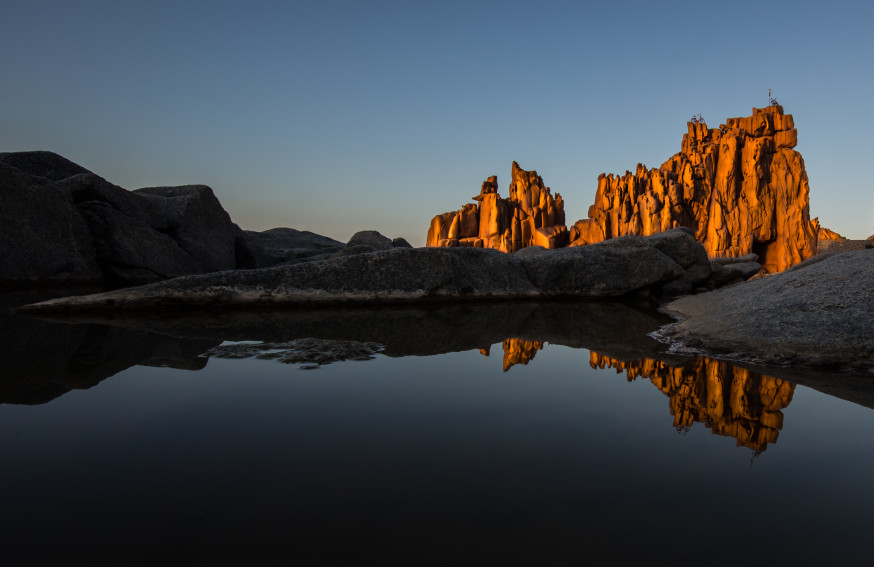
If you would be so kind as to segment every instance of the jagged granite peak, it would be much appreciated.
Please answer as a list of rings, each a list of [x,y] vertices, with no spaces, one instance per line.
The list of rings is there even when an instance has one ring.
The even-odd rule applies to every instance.
[[[719,128],[710,128],[702,121],[689,122],[679,152],[655,169],[638,164],[634,172],[626,171],[624,175],[600,174],[594,203],[589,207],[588,218],[577,221],[568,231],[565,225],[563,201],[559,193],[553,197],[536,172],[523,170],[513,161],[508,199],[500,199],[496,176],[488,177],[474,203],[432,218],[426,242],[427,246],[466,246],[492,248],[510,253],[536,244],[548,248],[586,245],[626,235],[646,236],[679,227],[689,228],[711,257],[740,257],[755,253],[765,272],[776,273],[816,255],[818,238],[841,238],[810,219],[808,178],[801,154],[794,150],[798,139],[793,117],[777,105],[753,109],[752,116],[727,119]]]
[[[688,131],[683,137],[681,150],[657,168],[649,169],[639,163],[634,173],[627,171],[623,176],[603,174],[599,176],[595,202],[589,209],[588,218],[576,222],[570,230],[570,246],[583,245],[630,234],[647,235],[682,226],[690,228],[711,257],[733,257],[756,253],[766,272],[779,272],[814,255],[817,248],[817,229],[810,220],[808,179],[802,155],[793,149],[798,141],[792,114],[784,114],[782,106],[773,105],[765,108],[754,108],[752,116],[729,119],[718,128],[708,128],[706,123],[688,123]]]
[[[499,194],[497,176],[491,176],[483,182],[480,193],[472,199],[478,203],[464,205],[460,210],[437,215],[432,219],[426,239],[426,246],[453,247],[459,246],[497,249],[506,252],[513,252],[532,245],[538,245],[548,249],[559,248],[567,244],[567,231],[562,198],[559,193],[554,196],[536,171],[524,171],[515,160],[512,164],[508,199],[502,199]]]

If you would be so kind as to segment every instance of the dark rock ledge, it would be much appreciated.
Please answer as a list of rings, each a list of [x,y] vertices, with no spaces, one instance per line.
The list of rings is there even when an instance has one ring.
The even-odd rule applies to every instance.
[[[661,294],[666,287],[676,292],[688,290],[708,279],[713,269],[702,247],[687,230],[678,229],[647,237],[628,236],[589,246],[513,255],[486,249],[397,248],[351,255],[342,255],[257,270],[236,270],[182,277],[138,287],[85,296],[56,299],[23,307],[23,312],[134,310],[290,305],[309,306],[318,304],[503,299],[563,298],[617,298],[631,295],[641,297]]]

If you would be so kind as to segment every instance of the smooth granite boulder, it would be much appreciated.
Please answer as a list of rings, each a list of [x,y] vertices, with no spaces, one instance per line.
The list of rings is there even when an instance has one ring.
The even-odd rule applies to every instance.
[[[264,255],[258,267],[266,267],[284,262],[335,252],[340,250],[346,245],[341,242],[309,231],[302,231],[290,228],[274,228],[262,232],[250,231],[244,231],[245,238],[252,242],[262,250]]]
[[[646,294],[687,273],[679,264],[661,252],[645,238],[631,236],[587,247],[545,251],[538,254],[517,256],[488,249],[460,247],[398,248],[377,252],[367,252],[368,246],[348,246],[328,259],[303,259],[298,263],[255,270],[241,270],[182,277],[141,287],[75,298],[64,298],[24,307],[24,311],[131,310],[167,309],[254,305],[264,306],[333,304],[338,303],[423,302],[462,300],[552,298],[596,298]]]
[[[707,293],[680,298],[668,304],[666,308],[685,317],[682,321],[663,330],[660,336],[686,352],[697,352],[760,364],[789,365],[874,370],[874,302],[871,297],[871,283],[874,279],[874,249],[837,254],[794,270]]]
[[[635,290],[661,284],[684,275],[683,269],[675,262],[652,246],[646,245],[646,239],[631,237],[635,239],[616,239],[602,245],[559,249],[532,255],[523,255],[520,260],[533,284],[545,294],[560,296],[615,297],[627,294]]]
[[[209,187],[197,186],[147,188],[132,192],[117,186],[59,155],[48,152],[0,153],[0,285],[13,286],[61,284],[104,281],[113,285],[126,285],[176,276],[259,266],[264,255],[257,243],[250,242],[240,228],[234,224]]]
[[[9,165],[0,158],[0,284],[16,286],[29,285],[50,280],[61,283],[79,283],[100,281],[101,277],[89,231],[69,194],[59,189],[46,177],[36,178]],[[9,154],[0,154],[8,159]]]
[[[165,234],[103,202],[89,201],[79,205],[80,213],[90,229],[98,260],[106,279],[111,282],[145,282],[208,271],[205,266],[181,248],[177,242]]]
[[[203,271],[214,271],[234,269],[236,265],[235,249],[238,229],[213,193],[212,189],[204,185],[188,185],[190,186],[142,188],[133,192],[137,195],[145,197],[158,207],[167,224],[167,234],[174,240],[189,254],[203,265]]]
[[[377,231],[370,230],[360,231],[353,235],[347,243],[347,246],[369,246],[374,250],[391,250],[394,246],[393,241]]]
[[[68,192],[77,206],[87,203],[99,202],[109,206],[128,217],[139,222],[152,229],[166,232],[168,228],[168,221],[158,206],[150,200],[109,182],[94,173],[86,172],[71,176],[57,182],[56,186],[63,191]]]
[[[83,167],[55,153],[46,151],[29,151],[27,152],[12,152],[0,153],[0,161],[30,176],[39,177],[49,181],[58,181],[81,173],[92,173]]]

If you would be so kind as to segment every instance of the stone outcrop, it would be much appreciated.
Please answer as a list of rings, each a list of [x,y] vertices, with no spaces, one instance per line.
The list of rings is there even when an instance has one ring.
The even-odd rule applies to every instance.
[[[814,229],[817,233],[817,240],[820,244],[824,241],[845,241],[847,238],[838,233],[820,225],[818,217],[811,220]]]
[[[670,414],[674,417],[673,425],[679,430],[687,430],[695,423],[704,423],[714,434],[736,438],[738,446],[745,446],[759,453],[765,450],[768,444],[776,442],[783,423],[783,411],[792,401],[795,384],[789,381],[753,372],[726,362],[705,358],[697,358],[683,366],[673,366],[657,360],[646,359],[637,361],[625,362],[591,351],[590,366],[597,369],[613,368],[620,372],[625,372],[629,381],[642,377],[648,379],[662,392],[669,397]]]
[[[16,286],[38,283],[128,283],[223,270],[255,267],[254,253],[244,233],[234,224],[208,186],[162,187],[128,191],[51,152],[0,153],[0,212],[0,284]]]
[[[586,245],[626,235],[646,236],[678,227],[690,228],[711,257],[740,257],[754,252],[766,273],[777,273],[816,254],[818,238],[842,238],[810,219],[808,178],[801,155],[793,149],[798,141],[793,118],[777,105],[753,109],[752,117],[730,118],[718,128],[709,129],[704,122],[690,122],[679,152],[657,168],[649,169],[639,163],[635,171],[621,175],[600,175],[594,203],[589,209],[588,217],[566,229],[561,196],[552,197],[536,172],[525,172],[514,161],[509,199],[501,199],[497,192],[497,179],[494,175],[484,182],[480,194],[473,198],[479,202],[432,218],[427,237],[426,246],[459,246],[486,247],[510,253],[532,245],[547,248]]]
[[[751,117],[731,118],[718,128],[708,128],[706,124],[690,122],[682,143],[682,149],[658,168],[648,169],[642,165],[622,176],[601,174],[596,195],[587,218],[574,224],[570,231],[570,246],[583,245],[630,234],[647,235],[682,226],[691,228],[710,256],[742,256],[751,252],[757,254],[766,272],[777,273],[816,254],[817,232],[809,217],[809,187],[803,159],[795,149],[797,134],[792,115],[784,114],[781,106],[773,105],[763,109],[755,108]]]
[[[660,331],[660,336],[679,350],[697,352],[760,364],[874,371],[874,303],[871,299],[871,283],[874,279],[874,250],[859,250],[829,255],[820,255],[783,273],[707,293],[680,298],[666,305],[666,309],[681,314],[685,319]]]
[[[403,238],[390,239],[375,231],[360,231],[346,244],[314,233],[286,228],[277,228],[262,232],[244,231],[234,224],[210,188],[202,185],[145,188],[129,192],[59,155],[49,152],[0,153],[0,286],[16,288],[35,285],[102,284],[117,287],[188,275],[240,269],[249,269],[306,262],[410,246]]]
[[[89,228],[79,212],[70,194],[58,189],[52,179],[34,177],[4,162],[2,158],[9,154],[0,154],[0,283],[13,286],[27,286],[44,279],[52,279],[69,283],[98,282],[102,277],[97,261]]]
[[[562,198],[560,194],[553,195],[536,171],[524,171],[513,161],[508,199],[502,199],[498,193],[497,176],[490,176],[482,185],[480,194],[472,198],[478,203],[464,205],[460,210],[435,216],[431,222],[425,244],[430,247],[454,247],[459,246],[496,249],[505,252],[513,252],[528,246],[537,245],[549,249],[558,248],[567,245],[567,232]]]
[[[244,231],[247,238],[255,244],[255,248],[260,249],[264,257],[259,261],[259,266],[269,266],[319,255],[333,253],[343,249],[345,245],[341,242],[309,231],[302,231],[290,228],[274,228],[262,232],[250,231]]]
[[[678,279],[693,287],[710,277],[711,266],[700,244],[684,228],[646,238],[633,236],[610,240],[592,246],[567,248],[528,255],[505,254],[494,250],[473,248],[395,248],[367,253],[340,254],[321,261],[312,259],[298,263],[257,270],[238,270],[177,278],[140,287],[87,296],[66,298],[30,306],[30,310],[53,311],[188,308],[251,305],[278,305],[338,303],[436,301],[467,299],[584,298],[660,295],[663,288]]]

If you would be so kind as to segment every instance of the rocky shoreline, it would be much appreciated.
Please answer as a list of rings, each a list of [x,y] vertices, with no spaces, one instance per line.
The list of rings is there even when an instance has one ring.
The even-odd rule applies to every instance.
[[[874,280],[874,248],[835,254],[779,274],[704,294],[678,298],[664,306],[665,311],[682,319],[663,328],[655,336],[671,344],[673,353],[701,354],[760,365],[769,365],[867,371],[874,373],[874,302],[871,297],[871,284]]]
[[[632,298],[638,300],[656,300],[739,281],[759,271],[760,265],[745,257],[734,263],[708,259],[704,250],[687,229],[677,229],[646,237],[627,236],[585,247],[549,251],[535,246],[513,254],[478,248],[420,248],[394,247],[380,251],[358,251],[347,248],[340,252],[268,268],[249,270],[234,270],[180,277],[147,285],[84,296],[60,298],[19,308],[25,313],[168,310],[230,307],[301,306],[414,302],[446,302],[472,300]],[[373,240],[379,236],[375,233],[367,235]]]
[[[720,260],[707,260],[702,248],[686,230],[675,230],[648,237],[625,237],[589,246],[550,251],[533,249],[510,255],[488,249],[402,248],[336,257],[256,270],[240,270],[182,277],[143,286],[77,297],[60,298],[21,307],[20,312],[39,316],[138,313],[227,309],[344,307],[374,308],[383,303],[390,305],[501,301],[621,299],[646,300],[697,291],[662,304],[662,310],[680,320],[659,329],[652,336],[671,345],[670,354],[699,355],[762,366],[874,372],[874,303],[870,299],[870,282],[874,280],[874,250],[868,249],[823,256],[783,273],[711,291],[703,291],[725,277],[725,272],[748,263],[722,264]]]
[[[384,304],[610,299],[657,303],[682,320],[658,331],[658,338],[673,345],[672,350],[769,365],[820,367],[874,371],[874,302],[870,302],[870,282],[874,280],[874,252],[858,243],[837,241],[826,251],[779,274],[736,286],[763,270],[755,253],[737,258],[710,258],[691,230],[680,227],[644,237],[631,235],[582,246],[553,249],[531,245],[512,253],[477,247],[411,247],[404,239],[391,239],[373,231],[360,231],[345,244],[316,234],[283,227],[263,232],[242,231],[230,218],[208,187],[194,186],[124,190],[50,151],[0,154],[0,203],[3,207],[2,242],[8,244],[0,258],[0,285],[101,283],[119,286],[157,279],[162,281],[90,295],[58,298],[17,308],[27,314],[148,312],[240,308],[308,308],[331,306],[372,307]]]

